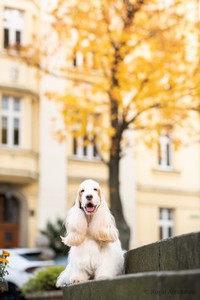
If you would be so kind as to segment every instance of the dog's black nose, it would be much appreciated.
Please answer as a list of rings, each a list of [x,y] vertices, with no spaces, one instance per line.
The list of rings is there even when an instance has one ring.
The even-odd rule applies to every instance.
[[[91,201],[93,199],[93,195],[87,195],[86,198],[87,200]]]

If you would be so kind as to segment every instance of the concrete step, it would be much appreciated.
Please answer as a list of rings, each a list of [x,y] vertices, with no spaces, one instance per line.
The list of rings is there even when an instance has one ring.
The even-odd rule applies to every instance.
[[[177,300],[195,300],[200,299],[200,269],[198,270],[172,271],[152,272],[148,272],[119,276],[112,280],[98,281],[93,280],[82,284],[79,284],[66,287],[63,291],[64,295],[63,299],[68,300],[144,300],[166,300],[170,299]]]
[[[143,272],[155,271],[176,270],[187,270],[196,269],[200,268],[200,232],[193,233],[182,235],[174,237],[154,243],[150,244],[128,251],[126,255],[126,274],[132,273]]]
[[[144,300],[166,300],[170,299],[177,300],[195,300],[200,299],[200,232],[173,237],[126,252],[126,263],[125,261],[126,274],[115,278],[111,280],[99,281],[89,281],[85,283],[71,286],[64,288],[64,300]]]

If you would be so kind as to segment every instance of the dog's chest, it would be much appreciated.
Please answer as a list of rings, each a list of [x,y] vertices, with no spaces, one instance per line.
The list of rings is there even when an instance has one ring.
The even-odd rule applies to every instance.
[[[82,244],[77,247],[72,247],[71,250],[72,259],[76,259],[76,263],[78,263],[79,260],[79,264],[81,264],[83,268],[87,268],[89,273],[91,273],[100,265],[102,261],[102,257],[104,250],[105,246],[104,243],[93,241],[95,240],[86,239]]]

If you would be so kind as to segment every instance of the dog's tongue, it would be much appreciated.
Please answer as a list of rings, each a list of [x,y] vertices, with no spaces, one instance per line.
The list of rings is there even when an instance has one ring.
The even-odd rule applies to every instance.
[[[87,206],[86,210],[88,210],[86,211],[90,213],[94,212],[95,208],[94,206]]]

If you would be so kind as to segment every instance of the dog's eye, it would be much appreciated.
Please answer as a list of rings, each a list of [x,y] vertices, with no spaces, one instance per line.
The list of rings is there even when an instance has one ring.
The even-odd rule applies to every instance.
[[[96,188],[94,188],[94,191],[98,191],[98,189]]]
[[[83,193],[85,190],[83,189],[79,192]]]

